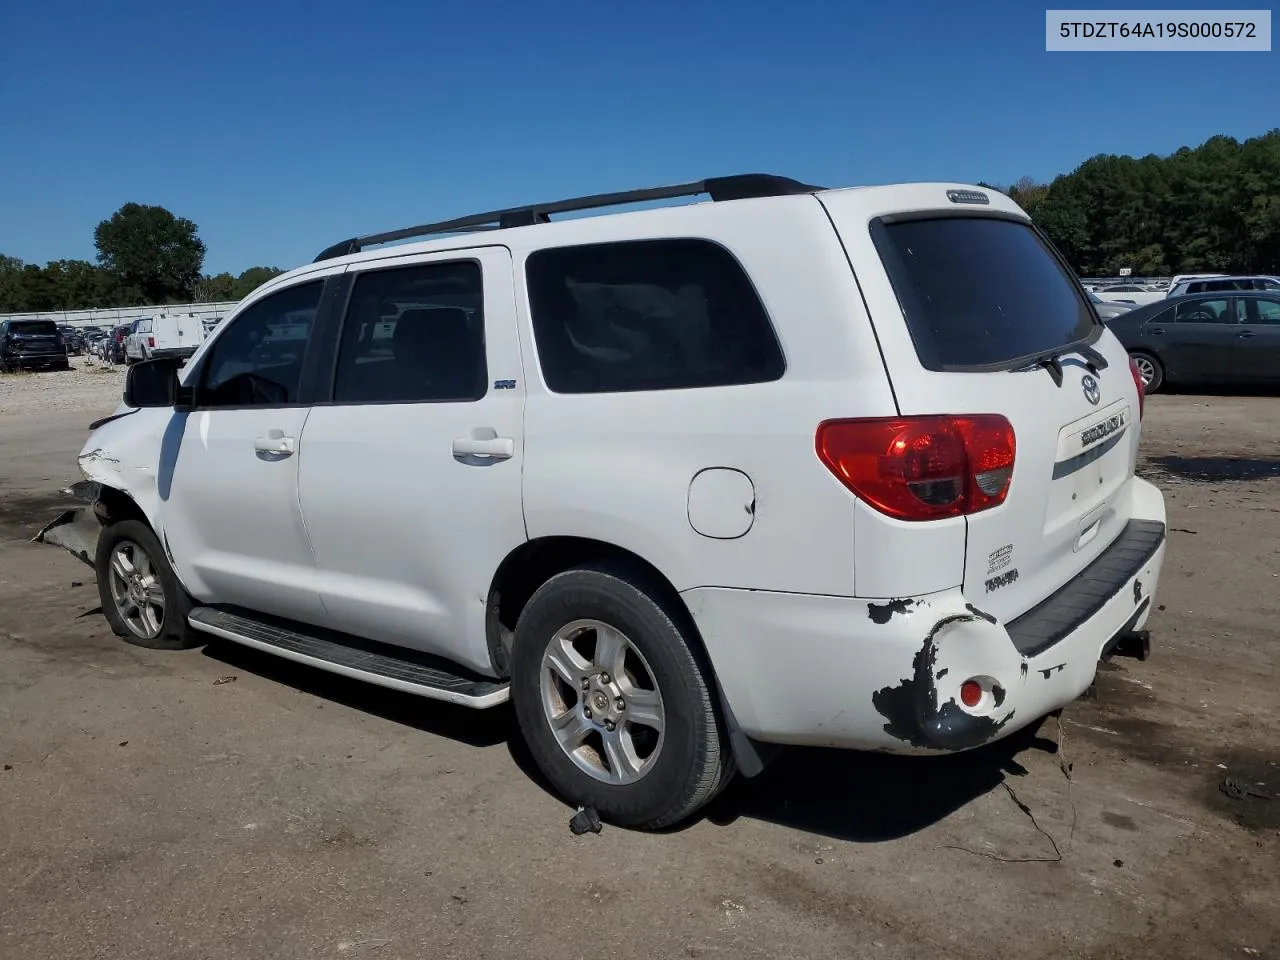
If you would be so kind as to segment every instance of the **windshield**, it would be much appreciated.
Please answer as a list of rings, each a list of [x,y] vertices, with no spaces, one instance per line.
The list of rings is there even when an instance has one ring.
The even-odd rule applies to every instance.
[[[922,365],[931,370],[998,366],[1050,352],[1087,339],[1098,327],[1093,311],[1070,275],[1033,228],[1024,222],[988,217],[949,217],[873,222],[872,235],[897,296]]]

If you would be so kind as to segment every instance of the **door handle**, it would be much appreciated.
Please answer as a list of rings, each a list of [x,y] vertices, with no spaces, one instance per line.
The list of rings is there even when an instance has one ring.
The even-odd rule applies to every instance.
[[[1250,338],[1254,336],[1253,332],[1247,330],[1236,333],[1236,338]]]
[[[257,454],[273,458],[283,458],[292,455],[296,449],[296,438],[284,436],[283,432],[277,429],[272,429],[264,436],[257,437],[254,441],[254,449]]]
[[[1154,328],[1149,328],[1146,332],[1153,335],[1162,335],[1166,333],[1165,329],[1161,327]]]
[[[514,456],[514,439],[505,437],[496,437],[488,439],[480,439],[468,437],[453,439],[452,446],[452,452],[455,457],[470,456],[489,457],[495,459],[507,459]]]

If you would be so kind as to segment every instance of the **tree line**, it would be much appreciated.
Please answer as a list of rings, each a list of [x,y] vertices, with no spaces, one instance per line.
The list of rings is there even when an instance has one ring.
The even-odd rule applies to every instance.
[[[1082,276],[1116,276],[1123,267],[1142,277],[1187,272],[1280,273],[1280,128],[1242,142],[1219,135],[1194,148],[1184,147],[1167,157],[1097,155],[1045,185],[1026,177],[1007,187],[983,184],[1008,194],[1026,209]],[[201,273],[206,249],[194,223],[161,207],[127,203],[95,228],[96,263],[80,260],[56,260],[41,266],[0,254],[0,313],[48,311],[191,302],[236,301],[282,271],[272,267],[251,267],[237,276],[225,272],[210,276]]]
[[[1024,177],[1011,187],[992,187],[1008,194],[1029,213],[1082,276],[1117,276],[1121,268],[1130,268],[1135,276],[1156,276],[1192,272],[1280,274],[1280,128],[1242,142],[1226,136],[1214,136],[1196,148],[1184,147],[1167,157],[1098,155],[1045,185]]]
[[[94,229],[97,263],[81,260],[56,260],[41,266],[0,254],[0,313],[37,312],[181,303],[237,301],[282,271],[273,267],[253,266],[236,276],[226,272],[211,276],[201,273],[206,250],[193,221],[176,216],[162,207],[127,203]]]

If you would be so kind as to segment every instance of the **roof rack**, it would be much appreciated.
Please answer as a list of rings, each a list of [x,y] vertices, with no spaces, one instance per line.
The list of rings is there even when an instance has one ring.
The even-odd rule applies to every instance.
[[[770,174],[740,174],[676,185],[604,194],[510,208],[345,240],[327,248],[316,257],[317,262],[359,252],[367,247],[408,239],[439,234],[509,228],[548,222],[553,214],[708,194],[713,201],[719,201],[812,193],[825,188]]]

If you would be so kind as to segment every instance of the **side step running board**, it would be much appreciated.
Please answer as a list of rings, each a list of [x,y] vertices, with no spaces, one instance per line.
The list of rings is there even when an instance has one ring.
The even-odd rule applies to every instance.
[[[393,646],[375,643],[320,629],[278,624],[213,607],[196,607],[189,616],[189,624],[193,629],[321,669],[385,687],[473,708],[487,708],[506,702],[509,697],[509,684],[475,675],[442,659]]]

